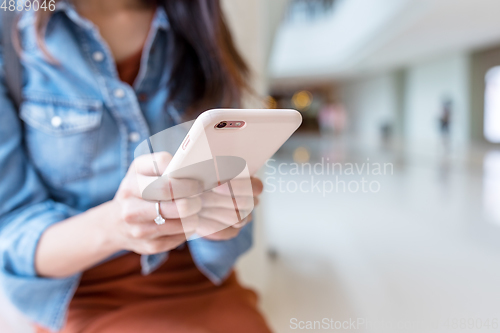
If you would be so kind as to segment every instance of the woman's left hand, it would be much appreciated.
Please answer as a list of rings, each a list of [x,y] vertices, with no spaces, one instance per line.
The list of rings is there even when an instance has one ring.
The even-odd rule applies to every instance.
[[[248,179],[235,179],[230,182],[231,188],[226,183],[202,194],[202,210],[198,213],[199,219],[198,230],[195,232],[207,239],[214,240],[225,240],[233,238],[237,236],[242,227],[252,220],[251,210],[259,203],[258,197],[263,192],[263,184],[259,178],[252,177],[249,184]],[[231,195],[231,189],[234,194],[234,201]],[[245,217],[240,221],[240,216]],[[235,214],[238,210],[239,215]]]

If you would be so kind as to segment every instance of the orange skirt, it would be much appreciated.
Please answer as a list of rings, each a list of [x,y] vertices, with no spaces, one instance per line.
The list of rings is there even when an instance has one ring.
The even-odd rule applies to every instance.
[[[192,259],[187,246],[183,249],[171,251],[168,259],[161,267],[148,276],[141,276],[140,255],[129,253],[84,272],[79,286],[69,306],[68,321],[62,332],[67,333],[132,333],[143,332],[158,333],[162,332],[177,333],[267,333],[271,332],[257,308],[257,296],[253,291],[244,288],[238,283],[234,271],[221,286],[215,286],[197,269]],[[37,333],[49,333],[37,326]]]

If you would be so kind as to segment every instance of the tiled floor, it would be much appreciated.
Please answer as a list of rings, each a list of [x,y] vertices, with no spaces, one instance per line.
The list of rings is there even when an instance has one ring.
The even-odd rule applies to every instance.
[[[394,163],[394,173],[386,176],[361,175],[340,176],[338,180],[359,181],[365,176],[368,181],[377,180],[381,187],[379,193],[357,193],[343,192],[331,194],[290,192],[265,193],[262,216],[263,230],[267,244],[277,255],[264,266],[266,279],[256,286],[261,292],[263,308],[276,332],[293,332],[301,329],[292,329],[297,321],[320,321],[324,328],[323,318],[338,320],[363,320],[370,325],[349,326],[345,331],[372,332],[440,332],[461,330],[489,332],[500,325],[500,164],[499,153],[481,147],[452,151],[445,159],[439,149],[393,150],[374,146],[331,144],[313,137],[298,137],[289,142],[278,162],[290,162],[291,153],[298,146],[308,147],[313,163],[327,157],[344,164],[349,162]],[[293,191],[297,182],[311,182],[310,175],[275,175],[273,182],[277,186],[278,177]],[[314,181],[336,181],[335,176],[315,176]]]

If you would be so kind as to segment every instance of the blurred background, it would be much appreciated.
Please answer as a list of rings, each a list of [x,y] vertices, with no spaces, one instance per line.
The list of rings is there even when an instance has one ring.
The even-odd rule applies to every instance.
[[[262,308],[275,332],[300,331],[299,324],[330,319],[337,321],[362,320],[369,324],[339,328],[335,331],[390,332],[499,331],[500,297],[500,0],[224,0],[224,6],[238,46],[254,71],[254,87],[270,108],[294,108],[302,113],[304,121],[302,126],[261,172],[266,188],[256,218],[256,245],[238,264],[239,275],[245,284],[258,290]],[[19,317],[6,305],[2,305],[0,325],[19,324]],[[337,164],[336,174],[311,172],[301,166]],[[363,181],[374,185],[366,191],[357,188]],[[377,165],[387,166],[379,173],[373,171]],[[354,173],[346,172],[349,165],[354,165]],[[310,186],[318,181],[321,190]],[[326,194],[323,186],[333,186]],[[296,173],[294,163],[301,167]]]
[[[499,331],[500,307],[500,20],[500,2],[495,0],[286,0],[260,1],[228,0],[225,7],[238,44],[257,74],[254,84],[271,108],[293,108],[301,111],[305,122],[262,172],[267,188],[256,220],[257,230],[256,247],[238,264],[241,278],[260,292],[262,307],[276,332],[300,331],[299,321],[321,321],[325,318],[341,321],[362,318],[371,323],[335,331],[394,332]],[[293,173],[294,161],[300,166],[326,162],[344,165],[344,174],[309,173],[308,169]],[[365,171],[346,174],[348,163],[356,165],[390,164],[394,170],[380,174]],[[379,184],[379,191],[346,190],[336,182],[359,182],[363,179]],[[324,194],[309,185],[318,181],[335,186],[331,193]],[[315,326],[308,331],[325,331]]]

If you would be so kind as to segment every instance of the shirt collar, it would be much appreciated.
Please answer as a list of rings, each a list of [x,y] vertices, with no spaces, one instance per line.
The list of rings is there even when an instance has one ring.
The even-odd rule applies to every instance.
[[[58,12],[63,12],[77,25],[87,29],[94,29],[95,27],[93,23],[87,19],[79,15],[71,1],[66,0],[57,2],[54,14]],[[151,25],[151,28],[167,30],[171,27],[166,13],[162,6],[157,6]]]
[[[152,23],[152,27],[155,27],[159,29],[168,30],[170,29],[170,24],[168,18],[168,17],[163,6],[158,6],[155,13]]]

